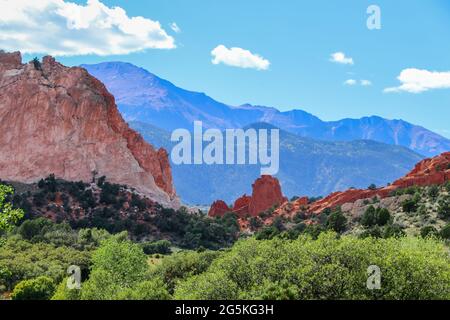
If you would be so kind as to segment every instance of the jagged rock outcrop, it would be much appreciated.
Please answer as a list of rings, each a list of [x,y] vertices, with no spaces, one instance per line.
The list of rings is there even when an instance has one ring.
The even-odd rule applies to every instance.
[[[20,52],[8,53],[0,52],[0,179],[28,183],[32,183],[53,173],[58,178],[73,181],[91,181],[94,170],[98,176],[106,176],[110,182],[129,185],[153,200],[170,207],[178,207],[179,203],[172,181],[172,177],[167,153],[164,149],[156,150],[126,124],[116,106],[114,98],[100,81],[90,75],[85,69],[77,67],[66,67],[57,62],[51,56],[44,57],[42,63],[34,62],[22,64]]]
[[[255,217],[274,206],[278,206],[286,202],[287,198],[283,196],[278,179],[268,175],[264,175],[256,180],[252,187],[253,189],[252,196],[245,195],[236,200],[232,209],[221,200],[214,202],[209,211],[209,216],[221,216],[220,212],[224,213],[231,211],[241,218],[245,218],[249,216]]]
[[[244,216],[248,214],[249,213],[249,209],[250,203],[252,199],[250,196],[244,195],[242,197],[238,198],[235,202],[233,206],[233,212],[239,216]]]
[[[219,201],[215,201],[211,206],[208,215],[211,217],[221,217],[225,215],[226,213],[231,212],[232,212],[232,210],[224,201],[220,200],[217,200]]]

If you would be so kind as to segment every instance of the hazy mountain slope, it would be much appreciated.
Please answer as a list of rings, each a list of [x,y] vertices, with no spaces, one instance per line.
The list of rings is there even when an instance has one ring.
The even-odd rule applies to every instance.
[[[334,191],[346,189],[350,187],[365,188],[372,183],[383,185],[400,177],[409,172],[422,157],[406,148],[398,146],[393,146],[371,141],[362,140],[349,142],[326,142],[303,137],[281,130],[280,135],[280,170],[277,176],[281,183],[283,191],[289,197],[296,195],[307,195],[311,196],[326,195]],[[251,193],[251,182],[260,176],[260,166],[247,165],[243,166],[233,165],[172,165],[173,180],[182,201],[191,204],[207,204],[217,199],[221,199],[230,202],[245,193]],[[142,134],[144,138],[153,145],[171,150],[173,145],[170,141],[170,133],[148,124],[139,122],[130,122],[131,127]],[[250,126],[256,128],[274,128],[270,125],[261,123]],[[225,186],[234,186],[229,189]]]
[[[169,131],[178,128],[192,128],[192,121],[197,120],[203,121],[205,127],[211,127],[220,129],[241,127],[258,122],[266,122],[299,135],[316,139],[336,141],[348,141],[362,139],[368,139],[389,144],[404,146],[426,156],[432,156],[450,150],[450,140],[419,126],[416,126],[401,120],[388,120],[375,116],[358,119],[345,119],[337,121],[326,122],[302,110],[296,110],[285,112],[281,112],[274,108],[246,105],[235,107],[218,102],[202,93],[188,91],[177,87],[171,83],[158,77],[143,69],[127,63],[117,62],[108,62],[94,65],[83,65],[90,73],[102,81],[114,95],[119,108],[126,120],[135,120],[152,124]]]

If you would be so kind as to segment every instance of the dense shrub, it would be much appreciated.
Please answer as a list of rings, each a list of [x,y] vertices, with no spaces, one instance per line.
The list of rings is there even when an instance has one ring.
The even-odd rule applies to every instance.
[[[420,233],[422,238],[430,237],[435,237],[439,235],[439,233],[435,227],[431,226],[426,226],[422,228],[421,227]]]
[[[450,218],[450,195],[448,195],[439,200],[438,205],[438,214],[442,216],[445,219]]]
[[[205,272],[182,281],[176,287],[174,297],[178,299],[332,299],[450,299],[450,258],[443,244],[432,239],[408,238],[373,239],[369,238],[362,240],[347,236],[338,238],[332,233],[322,233],[316,241],[304,236],[295,241],[289,241],[277,239],[262,241],[251,239],[239,242],[228,252],[213,262],[210,268]],[[366,288],[367,270],[370,265],[378,265],[382,273],[381,290],[370,290]]]
[[[443,228],[440,233],[440,234],[443,239],[450,240],[450,223],[443,227]]]
[[[328,216],[326,224],[328,228],[336,232],[340,233],[344,231],[345,231],[347,223],[347,219],[343,214],[341,211],[337,211],[335,212],[334,212]]]
[[[159,240],[161,241],[147,242],[141,244],[143,250],[145,254],[149,255],[154,254],[170,254],[171,252],[171,245],[170,241],[164,240]]]
[[[24,280],[18,283],[15,287],[11,295],[11,300],[49,300],[52,296],[55,290],[55,285],[54,281],[50,278],[45,276],[42,276],[37,278],[28,280]]]
[[[214,260],[218,258],[223,253],[210,251],[201,252],[185,251],[183,252],[176,253],[164,258],[161,264],[157,265],[153,272],[154,276],[161,278],[167,286],[169,292],[173,292],[175,286],[178,281],[200,274],[206,271]]]
[[[415,202],[415,199],[407,199],[402,202],[402,208],[405,213],[409,213],[416,212],[418,208],[418,204],[416,200]]]
[[[32,243],[17,238],[17,236],[9,238],[4,245],[0,246],[0,269],[9,270],[11,276],[5,279],[0,279],[0,285],[3,285],[7,290],[11,289],[19,282],[23,280],[32,279],[41,276],[46,276],[52,279],[58,284],[66,275],[67,268],[71,265],[76,265],[80,267],[83,275],[87,275],[89,270],[90,260],[90,251],[80,251],[72,248],[64,247],[55,247],[54,245],[45,243]]]
[[[372,227],[376,225],[380,226],[384,226],[385,225],[390,221],[391,217],[390,211],[384,208],[376,208],[373,206],[369,206],[367,210],[364,213],[361,218],[361,224],[366,227]]]

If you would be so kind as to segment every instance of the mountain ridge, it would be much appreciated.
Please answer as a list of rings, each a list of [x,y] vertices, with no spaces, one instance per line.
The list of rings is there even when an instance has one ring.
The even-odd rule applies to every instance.
[[[127,121],[136,120],[152,124],[168,131],[180,128],[191,129],[193,121],[202,121],[205,128],[240,128],[256,122],[266,122],[298,135],[322,140],[339,141],[347,141],[363,139],[373,140],[389,144],[405,146],[416,152],[428,157],[434,156],[450,150],[450,140],[421,126],[415,125],[400,119],[387,119],[377,116],[369,116],[358,119],[347,118],[334,121],[324,121],[311,113],[298,109],[283,112],[273,107],[259,106],[248,104],[237,106],[231,106],[215,100],[204,93],[191,91],[180,88],[174,84],[130,63],[116,62],[104,62],[99,64],[87,65],[81,65],[106,85],[110,92],[115,96],[119,109]]]
[[[357,140],[349,142],[337,142],[321,141],[306,137],[302,137],[280,129],[280,170],[276,176],[280,181],[286,195],[290,197],[299,195],[318,196],[353,187],[365,188],[372,183],[383,185],[404,175],[424,157],[407,148],[400,146],[393,146],[370,140]],[[177,192],[183,200],[190,204],[208,204],[219,198],[230,202],[244,194],[251,192],[249,181],[255,181],[260,175],[260,167],[256,165],[171,165],[172,173]],[[176,144],[170,141],[170,133],[150,124],[132,121],[128,124],[135,130],[141,133],[145,140],[157,147],[163,147],[170,150]],[[274,128],[272,124],[256,123],[243,128],[268,129]],[[232,185],[232,190],[222,187]]]

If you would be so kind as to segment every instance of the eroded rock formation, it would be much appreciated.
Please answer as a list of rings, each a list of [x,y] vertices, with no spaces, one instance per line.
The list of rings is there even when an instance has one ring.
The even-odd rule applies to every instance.
[[[35,182],[53,173],[56,177],[73,181],[91,181],[94,170],[98,176],[106,176],[110,182],[129,185],[153,200],[170,207],[178,207],[179,203],[172,181],[172,177],[167,153],[164,149],[156,150],[143,140],[141,136],[129,128],[121,116],[116,106],[114,98],[100,81],[88,74],[85,69],[77,67],[65,67],[48,56],[43,58],[43,63],[33,62],[22,64],[20,52],[8,53],[0,52],[0,179],[29,183]]]

